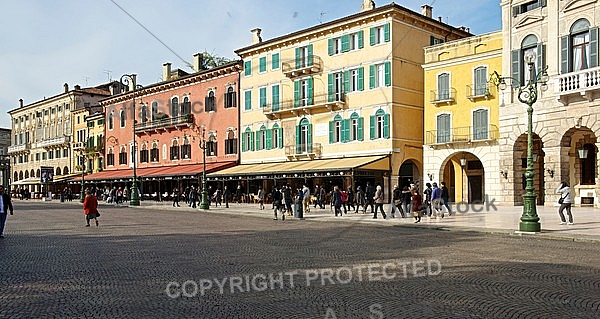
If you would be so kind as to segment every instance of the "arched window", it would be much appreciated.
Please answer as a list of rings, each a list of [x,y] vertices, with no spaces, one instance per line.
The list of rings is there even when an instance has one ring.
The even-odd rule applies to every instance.
[[[598,46],[597,42],[598,36],[598,28],[590,29],[590,23],[584,18],[578,20],[571,26],[569,36],[561,37],[561,51],[563,54],[562,59],[566,59],[568,65],[566,66],[569,71],[577,71],[587,69],[598,65]],[[593,39],[596,41],[591,41]]]
[[[171,117],[174,118],[179,116],[179,102],[178,97],[173,97],[171,100]]]
[[[231,154],[236,154],[237,152],[237,140],[234,129],[228,129],[227,134],[225,142],[225,153],[226,155]]]
[[[122,165],[126,165],[127,163],[127,155],[126,148],[125,146],[121,146],[119,156],[119,164]]]
[[[58,167],[57,166],[55,175],[57,176],[61,175],[61,169],[62,168]]]
[[[142,105],[141,108],[141,115],[140,113],[141,122],[144,123],[148,121],[148,114],[147,105]]]
[[[34,177],[35,175],[35,173],[33,169],[31,169],[30,174],[31,177]]]
[[[144,142],[141,146],[140,155],[140,162],[143,163],[148,163],[149,161],[149,153],[147,143]]]
[[[379,109],[374,115],[370,117],[370,131],[371,139],[389,138],[390,115],[386,113],[383,109]]]
[[[184,159],[191,159],[191,146],[189,138],[186,135],[183,140],[183,145],[181,145],[181,158]]]
[[[153,142],[150,157],[152,162],[158,162],[160,158],[159,157],[159,149],[158,142],[154,141],[156,142]]]
[[[283,129],[279,127],[279,126],[276,122],[271,129],[272,135],[272,149],[278,149],[283,148]]]
[[[25,171],[25,175],[24,178],[29,178],[29,171]]]
[[[211,131],[208,135],[208,139],[206,143],[206,155],[209,156],[217,156],[217,140],[216,133],[212,132]]]
[[[350,118],[350,130],[349,135],[350,133],[349,140],[351,141],[355,141],[357,140],[362,141],[363,139],[363,133],[364,119],[361,117],[355,112],[353,112]]]
[[[208,95],[205,99],[205,112],[217,111],[216,110],[216,105],[215,92],[211,90],[208,94]]]
[[[307,118],[303,118],[299,123],[299,124],[296,128],[296,154],[308,153],[312,153],[312,125]]]
[[[236,94],[234,90],[233,86],[229,86],[227,89],[225,96],[225,103],[224,107],[227,108],[235,107],[236,105]]]
[[[108,128],[109,130],[113,130],[114,128],[114,111],[112,111],[109,113],[108,120]]]
[[[152,101],[152,108],[151,121],[153,121],[157,120],[158,108],[158,102],[154,101],[153,103]]]
[[[114,155],[114,151],[112,147],[110,147],[107,152],[107,165],[109,166],[113,166],[115,162]]]
[[[126,126],[126,113],[124,109],[123,108],[120,112],[120,127],[123,128]]]
[[[14,176],[13,180],[16,181],[18,181],[19,180],[18,175],[18,173],[16,172],[14,172]]]
[[[183,98],[183,102],[181,106],[181,115],[186,115],[191,113],[191,106],[190,99],[187,95]]]
[[[254,132],[252,132],[251,128],[247,127],[245,131],[242,135],[242,152],[247,151],[254,151],[254,142],[253,144],[254,136]]]
[[[172,139],[170,150],[170,159],[173,160],[178,160],[179,158],[179,145],[177,140],[175,138],[173,141]]]
[[[329,140],[330,144],[333,143],[337,143],[342,142],[342,127],[343,121],[342,117],[338,114],[337,114],[332,121],[329,122]]]
[[[38,179],[41,175],[41,173],[40,169],[37,169],[36,172],[36,176]]]
[[[534,35],[529,35],[522,40],[521,49],[521,55],[520,59],[522,62],[522,66],[521,71],[523,75],[520,79],[522,81],[521,84],[523,85],[527,84],[530,79],[530,73],[528,66],[527,56],[533,55],[537,56],[538,52],[538,38]],[[533,74],[535,75],[539,69],[539,65],[537,60],[538,59],[534,60],[534,65]]]
[[[69,175],[69,170],[67,166],[66,165],[63,169],[63,174],[67,175],[68,173]]]
[[[257,150],[262,150],[267,149],[267,130],[265,125],[262,125],[259,130],[258,132],[257,141]]]

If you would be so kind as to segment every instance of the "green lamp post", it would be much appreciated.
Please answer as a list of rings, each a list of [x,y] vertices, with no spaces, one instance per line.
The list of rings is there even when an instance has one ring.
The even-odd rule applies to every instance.
[[[131,191],[130,206],[140,206],[139,194],[137,184],[138,184],[137,175],[137,162],[136,155],[137,151],[136,144],[136,137],[135,128],[136,124],[135,113],[135,97],[136,89],[142,88],[142,86],[136,84],[136,74],[124,74],[120,79],[120,83],[124,86],[128,87],[131,82],[132,94],[132,113],[132,120],[133,142],[132,150],[133,176]]]
[[[201,200],[200,209],[207,210],[210,208],[210,203],[208,200],[208,194],[206,182],[206,142],[205,135],[206,129],[204,126],[202,129],[202,135],[201,140],[200,147],[203,151],[203,164],[202,187],[202,193],[201,191],[202,196]]]
[[[548,77],[547,72],[547,66],[545,67],[536,74],[534,62],[536,59],[536,55],[532,50],[525,54],[529,76],[526,84],[523,87],[518,80],[513,78],[508,78],[519,84],[518,99],[521,103],[528,105],[527,111],[528,115],[527,146],[527,165],[525,174],[526,184],[525,193],[523,196],[524,201],[523,213],[520,219],[519,227],[519,231],[524,232],[539,232],[541,228],[540,218],[537,214],[536,207],[536,199],[537,195],[534,193],[533,140],[532,124],[533,104],[537,101],[538,95],[538,84],[540,84],[540,90],[544,92],[547,88]],[[506,87],[505,78],[499,77],[495,71],[495,74],[498,79],[500,88],[503,91]]]

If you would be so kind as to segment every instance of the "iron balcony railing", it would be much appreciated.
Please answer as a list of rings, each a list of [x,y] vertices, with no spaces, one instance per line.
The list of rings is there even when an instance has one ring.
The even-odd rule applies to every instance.
[[[430,93],[430,102],[433,104],[447,103],[451,103],[455,101],[456,99],[456,90],[455,88],[451,88],[447,90],[431,90]]]
[[[482,86],[470,85],[466,85],[467,98],[471,100],[474,100],[480,98],[488,98],[491,96],[491,92],[493,87],[494,86],[489,84],[491,83],[486,83],[486,84]]]
[[[167,129],[173,127],[179,126],[180,125],[194,123],[194,118],[193,114],[188,114],[180,116],[171,118],[165,118],[153,121],[140,123],[136,124],[135,131],[137,133],[141,133],[157,129]]]
[[[314,55],[306,57],[302,57],[298,59],[295,59],[282,62],[282,72],[288,77],[294,77],[303,75],[307,74],[318,73],[322,71],[323,67],[323,63],[321,57]]]
[[[342,92],[337,93],[317,95],[310,97],[295,99],[281,101],[278,103],[268,103],[263,106],[263,113],[270,118],[280,117],[286,113],[293,116],[303,113],[299,111],[306,111],[309,113],[319,112],[319,107],[324,111],[334,111],[343,108],[346,104],[346,95]]]
[[[462,127],[458,127],[447,130],[432,130],[427,132],[425,143],[429,145],[434,144],[457,143],[497,140],[499,136],[499,131],[497,126],[493,125],[489,125],[488,127],[476,128],[472,126]]]
[[[50,147],[58,145],[61,145],[70,143],[70,136],[61,136],[63,137],[58,137],[51,139],[42,141],[37,143],[37,148],[44,147]]]
[[[8,147],[8,153],[12,153],[21,152],[27,151],[31,149],[31,144],[29,143],[23,143],[25,144],[17,145],[12,145]]]
[[[312,144],[297,144],[289,145],[285,146],[285,152],[286,156],[310,155],[318,157],[322,154],[322,145],[319,143],[314,143]]]

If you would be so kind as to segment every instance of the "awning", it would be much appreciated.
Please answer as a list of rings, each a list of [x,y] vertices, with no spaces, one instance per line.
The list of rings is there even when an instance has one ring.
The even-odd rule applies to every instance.
[[[203,164],[190,164],[186,165],[176,165],[153,167],[136,168],[136,174],[139,179],[143,179],[159,177],[169,177],[195,176],[203,172]],[[132,179],[133,173],[133,168],[126,168],[128,169],[112,170],[106,170],[85,176],[85,180],[94,181],[105,181],[125,179],[126,180]],[[207,173],[213,172],[230,167],[236,164],[235,162],[213,162],[205,164]],[[75,181],[81,181],[81,175],[72,180]]]
[[[29,178],[28,178],[17,181],[12,182],[11,185],[36,185],[41,184],[40,178],[38,177],[31,177]]]
[[[77,176],[81,176],[81,174],[74,173],[72,174],[67,174],[58,176],[54,176],[53,182],[55,183],[58,182],[65,182]]]
[[[295,161],[270,163],[250,164],[244,164],[221,170],[207,175],[212,178],[218,177],[260,175],[270,175],[296,173],[331,172],[344,171],[352,169],[379,170],[389,170],[389,156],[366,156],[364,157],[350,157],[335,159],[326,159]]]

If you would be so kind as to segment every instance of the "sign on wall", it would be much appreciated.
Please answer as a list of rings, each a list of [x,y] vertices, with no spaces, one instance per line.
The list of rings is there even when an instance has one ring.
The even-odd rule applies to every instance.
[[[52,183],[53,181],[53,175],[54,175],[53,171],[53,167],[41,166],[40,169],[40,174],[41,172],[40,179],[41,183],[43,184]]]

